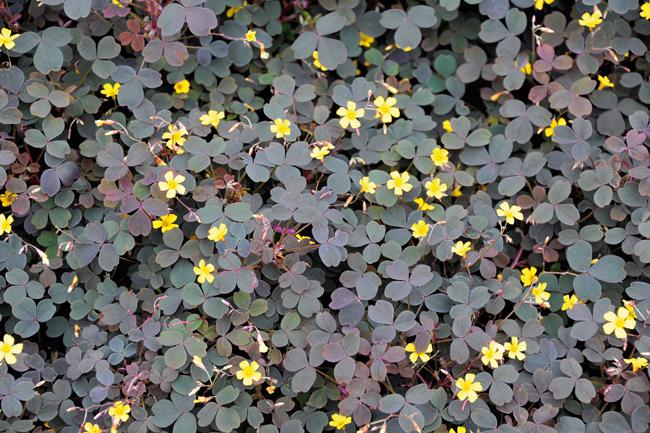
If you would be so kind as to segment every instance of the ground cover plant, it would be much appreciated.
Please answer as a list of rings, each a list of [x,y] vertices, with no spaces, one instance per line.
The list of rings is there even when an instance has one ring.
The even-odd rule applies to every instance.
[[[642,433],[649,431],[650,285],[650,53],[650,3],[633,0],[445,0],[376,2],[359,0],[283,1],[199,0],[1,0],[0,15],[0,431],[76,433],[216,432],[275,433],[329,432]]]

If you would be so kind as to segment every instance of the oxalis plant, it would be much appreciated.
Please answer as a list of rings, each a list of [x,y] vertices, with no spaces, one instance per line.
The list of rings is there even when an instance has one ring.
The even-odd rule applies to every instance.
[[[644,433],[649,431],[650,285],[650,2],[631,0],[442,0],[381,2],[366,0],[2,0],[0,14],[0,431],[15,433],[304,433],[337,432],[356,433]]]

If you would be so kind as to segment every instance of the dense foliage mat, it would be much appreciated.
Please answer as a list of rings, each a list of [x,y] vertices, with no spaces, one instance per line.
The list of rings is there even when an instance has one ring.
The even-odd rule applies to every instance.
[[[216,432],[279,433],[325,432],[642,433],[649,431],[650,283],[650,53],[650,3],[633,0],[443,0],[378,2],[361,0],[281,1],[201,0],[0,0],[0,272],[0,431],[76,433]]]

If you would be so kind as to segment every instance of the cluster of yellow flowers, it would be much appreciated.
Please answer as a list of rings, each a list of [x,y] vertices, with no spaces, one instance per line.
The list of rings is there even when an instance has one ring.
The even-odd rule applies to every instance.
[[[406,192],[410,192],[414,186],[410,183],[411,175],[407,172],[392,171],[389,175],[390,178],[386,184],[387,189],[392,191],[394,195],[401,196]],[[448,185],[437,178],[425,183],[426,195],[431,198],[435,198],[440,200],[447,196]],[[359,180],[360,192],[373,194],[376,193],[377,183],[371,181],[369,177],[365,176]],[[429,205],[421,198],[416,198],[415,202],[420,210],[432,210],[433,206]],[[451,195],[457,196],[461,194],[455,193]]]
[[[193,271],[197,277],[197,281],[201,284],[206,282],[213,283],[215,278],[213,275],[216,269],[212,263],[208,263],[203,259],[201,259],[198,266],[193,267]],[[215,227],[214,226],[209,229],[207,239],[216,243],[225,241],[225,238],[228,233],[228,228],[225,223],[221,223]]]
[[[343,129],[351,128],[356,129],[361,126],[360,119],[365,116],[365,108],[357,108],[357,103],[354,101],[348,101],[345,107],[342,106],[337,109],[336,114],[340,117],[339,124]],[[376,111],[375,118],[379,118],[383,124],[392,122],[394,118],[398,118],[400,115],[400,110],[395,106],[397,103],[397,99],[391,96],[386,98],[379,96],[373,100],[374,110]]]
[[[510,341],[503,344],[503,345],[493,340],[486,346],[481,349],[482,356],[481,360],[484,365],[489,366],[494,369],[498,367],[500,363],[504,359],[504,355],[507,351],[509,359],[516,359],[520,361],[525,360],[525,352],[527,348],[527,345],[525,341],[519,341],[518,337],[512,336]]]
[[[117,401],[108,409],[108,413],[112,420],[112,424],[111,433],[117,433],[119,424],[128,421],[130,414],[131,408],[129,404],[125,404],[121,401]],[[97,424],[90,422],[86,422],[83,426],[83,433],[102,433],[101,427]]]

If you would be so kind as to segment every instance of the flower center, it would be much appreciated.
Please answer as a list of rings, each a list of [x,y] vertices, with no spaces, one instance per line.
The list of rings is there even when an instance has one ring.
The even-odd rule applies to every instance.
[[[386,115],[390,113],[390,106],[386,104],[384,104],[378,108],[379,112],[383,115]]]

